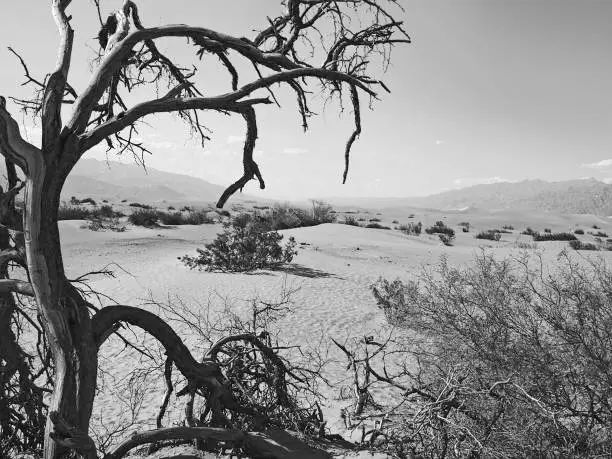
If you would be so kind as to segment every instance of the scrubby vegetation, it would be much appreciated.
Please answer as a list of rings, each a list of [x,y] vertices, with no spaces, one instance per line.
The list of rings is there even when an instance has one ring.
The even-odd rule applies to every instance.
[[[466,233],[470,231],[471,226],[469,222],[461,222],[457,225],[462,228],[462,232]]]
[[[503,224],[502,229],[510,231],[513,231],[515,229],[513,225],[504,225]]]
[[[595,251],[599,250],[599,246],[589,242],[585,242],[578,240],[574,240],[569,242],[569,246],[573,249],[576,250]]]
[[[382,225],[379,223],[375,222],[373,223],[368,223],[366,226],[365,224],[365,228],[378,229],[390,230],[391,228],[387,226]]]
[[[149,205],[145,204],[137,203],[130,203],[129,206],[132,207],[144,209],[151,210],[149,209],[153,209],[153,207]]]
[[[223,232],[219,233],[214,241],[206,245],[204,249],[197,249],[198,255],[194,256],[185,255],[179,259],[189,268],[209,271],[240,272],[273,268],[292,261],[297,252],[295,248],[297,244],[294,238],[290,237],[284,246],[280,244],[284,236],[275,231],[263,231],[257,221],[244,218],[238,218],[229,223],[225,222]]]
[[[481,239],[494,241],[498,241],[501,239],[501,235],[499,231],[495,230],[485,230],[487,231],[482,231],[475,235],[476,240],[477,239]]]
[[[521,234],[530,236],[534,236],[535,235],[539,233],[535,231],[531,228],[531,227],[527,227]]]
[[[419,236],[421,234],[422,230],[422,224],[420,221],[417,223],[413,223],[403,224],[398,227],[398,229],[406,234],[411,235]]]
[[[361,225],[357,219],[354,216],[348,215],[344,217],[344,224],[352,226],[356,226],[360,227]]]
[[[371,289],[390,324],[408,332],[395,342],[386,341],[368,345],[367,339],[361,348],[369,348],[355,364],[370,381],[400,389],[397,403],[385,409],[377,408],[365,414],[380,419],[379,428],[364,433],[366,441],[377,441],[381,448],[397,457],[608,457],[612,452],[612,388],[610,371],[612,361],[612,273],[602,260],[578,262],[566,254],[560,257],[557,269],[548,272],[538,257],[498,260],[483,251],[471,267],[452,268],[443,260],[434,270],[426,270],[409,282],[380,280]],[[393,371],[386,367],[383,356],[388,352],[397,360],[401,354],[405,366]],[[361,385],[365,407],[377,404],[368,386]],[[357,352],[346,348],[346,354],[356,356]]]
[[[533,234],[533,240],[538,242],[545,241],[572,241],[577,239],[575,235],[571,233],[565,232],[559,233],[537,233]]]
[[[584,235],[585,234],[584,230],[580,229],[576,229],[575,231],[574,229],[574,234],[580,235]]]
[[[157,211],[150,209],[144,209],[144,208],[136,211],[129,215],[128,220],[132,224],[136,226],[153,227],[158,226],[159,220],[159,215]]]
[[[202,211],[178,212],[166,212],[158,211],[157,215],[162,224],[167,225],[193,225],[210,224],[214,223],[214,219],[209,217],[206,212]]]
[[[442,221],[437,221],[434,225],[430,227],[425,229],[426,234],[446,234],[447,236],[454,237],[455,235],[455,231],[449,227],[445,225],[446,224]]]

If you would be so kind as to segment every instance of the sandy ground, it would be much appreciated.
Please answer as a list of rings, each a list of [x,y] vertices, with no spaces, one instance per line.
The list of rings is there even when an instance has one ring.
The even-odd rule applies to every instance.
[[[588,231],[594,223],[607,232],[612,229],[609,220],[591,216],[562,216],[550,214],[476,213],[472,214],[423,211],[412,219],[396,214],[380,215],[381,223],[393,227],[395,218],[402,223],[421,220],[426,225],[442,219],[458,231],[454,247],[444,247],[435,235],[407,236],[398,231],[360,228],[346,225],[332,224],[282,231],[286,236],[294,236],[301,245],[295,261],[283,271],[231,274],[190,271],[176,259],[185,254],[195,254],[195,249],[212,240],[220,228],[219,224],[148,229],[129,226],[125,233],[95,232],[81,228],[81,221],[61,222],[62,245],[68,276],[73,278],[107,266],[114,270],[115,278],[92,276],[89,285],[122,304],[155,308],[146,304],[150,299],[161,301],[181,299],[191,310],[221,309],[224,301],[234,304],[238,311],[244,311],[248,300],[255,297],[276,299],[284,285],[300,289],[293,295],[294,313],[279,324],[281,334],[294,344],[328,347],[332,336],[341,342],[348,338],[378,333],[385,323],[370,292],[370,285],[380,277],[408,279],[422,266],[434,264],[444,255],[452,265],[469,263],[481,247],[487,247],[500,257],[519,253],[518,241],[532,241],[518,233],[528,225],[541,232],[545,226],[555,231],[565,231],[579,226]],[[333,383],[333,387],[325,390],[328,397],[326,409],[332,430],[341,431],[339,408],[350,403],[337,399],[341,386],[347,383],[343,357],[331,347],[326,375]],[[117,339],[104,346],[101,359],[106,369],[111,367],[115,378],[128,377],[137,364],[134,353],[118,354],[124,346]],[[107,425],[127,413],[125,404],[119,403],[110,386],[100,388],[93,413]],[[147,386],[138,418],[146,426],[152,427],[164,389],[160,380],[156,385]],[[481,229],[498,228],[510,223],[517,229],[511,234],[503,234],[500,242],[476,240],[473,235]],[[568,244],[561,242],[538,243],[550,262]],[[195,357],[202,353],[195,338],[186,333],[181,335],[193,350]],[[175,404],[166,424],[179,420],[181,405]],[[469,220],[473,227],[470,233],[461,233],[455,224]],[[596,252],[610,260],[612,252]],[[374,219],[375,212],[357,214]]]

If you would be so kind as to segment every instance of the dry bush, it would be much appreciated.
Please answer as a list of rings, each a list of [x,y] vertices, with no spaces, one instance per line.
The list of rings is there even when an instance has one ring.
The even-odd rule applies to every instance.
[[[281,242],[284,236],[275,231],[262,232],[256,225],[246,224],[245,226],[241,220],[235,221],[231,224],[225,222],[223,231],[219,233],[214,241],[206,245],[204,249],[197,249],[198,255],[194,257],[186,255],[178,259],[190,268],[209,271],[240,272],[273,268],[292,261],[293,257],[297,255],[295,238],[290,237],[287,243],[283,246]]]
[[[443,259],[434,270],[426,270],[409,282],[380,280],[373,287],[374,296],[390,323],[406,332],[403,342],[404,370],[391,378],[385,367],[376,369],[371,361],[360,362],[375,380],[404,390],[396,407],[379,414],[380,422],[364,438],[402,457],[602,457],[612,454],[612,407],[609,402],[612,397],[612,272],[602,259],[578,261],[563,252],[559,257],[555,269],[546,269],[540,257],[497,260],[483,251],[471,266],[452,268]]]

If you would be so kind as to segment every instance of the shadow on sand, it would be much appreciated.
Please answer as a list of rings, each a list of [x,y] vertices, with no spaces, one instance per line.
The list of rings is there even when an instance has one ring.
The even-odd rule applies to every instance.
[[[311,268],[298,264],[288,264],[273,269],[270,271],[277,272],[284,272],[284,273],[302,277],[311,278],[331,278],[342,279],[334,274],[330,273],[324,271]]]

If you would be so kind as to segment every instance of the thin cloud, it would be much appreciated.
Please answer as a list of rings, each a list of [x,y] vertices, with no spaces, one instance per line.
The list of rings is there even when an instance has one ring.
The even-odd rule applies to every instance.
[[[612,165],[612,159],[606,159],[593,163],[581,164],[582,167],[599,169],[602,168],[611,167]]]
[[[299,148],[291,147],[290,148],[286,148],[281,151],[285,154],[296,155],[298,155],[308,153],[308,150],[303,148]]]

